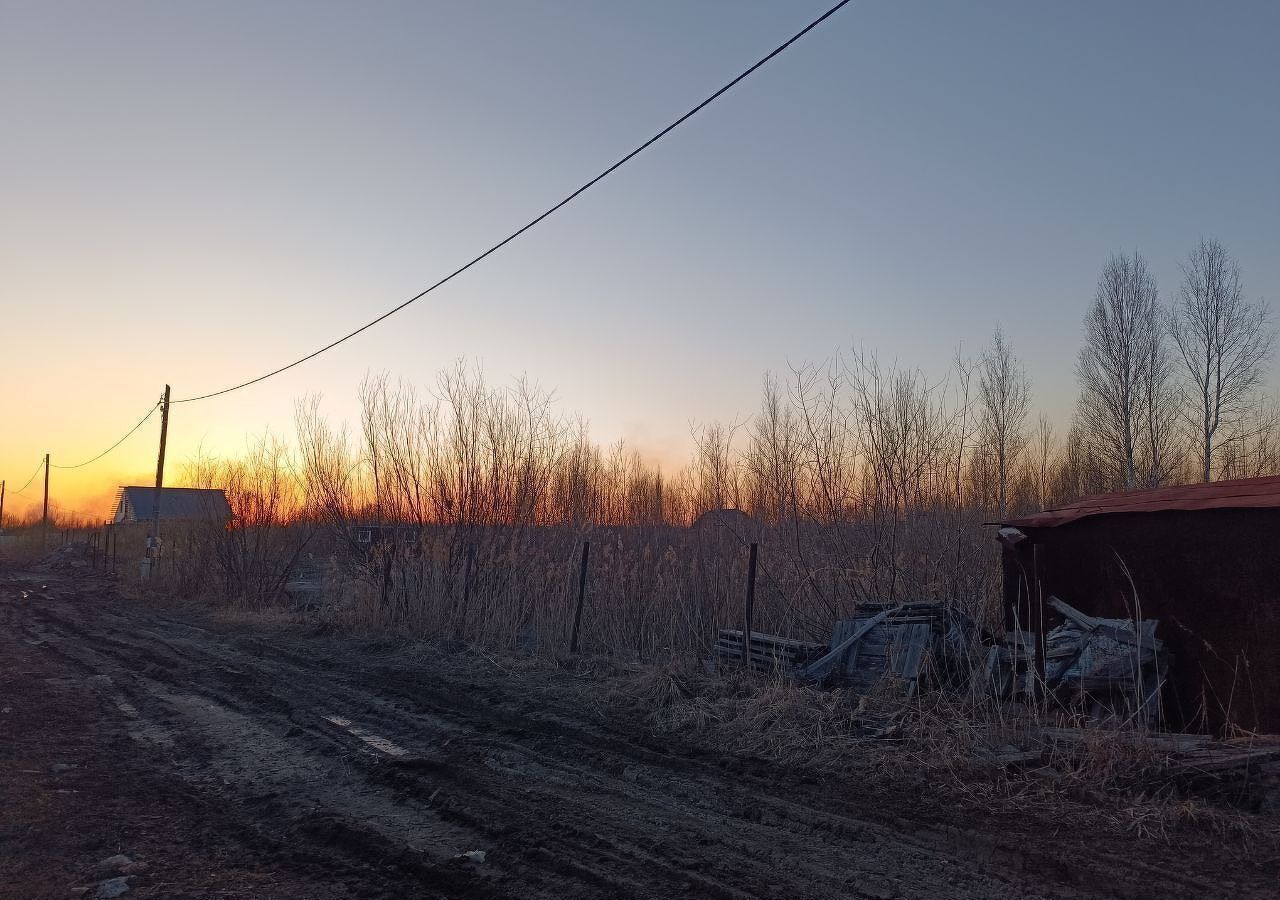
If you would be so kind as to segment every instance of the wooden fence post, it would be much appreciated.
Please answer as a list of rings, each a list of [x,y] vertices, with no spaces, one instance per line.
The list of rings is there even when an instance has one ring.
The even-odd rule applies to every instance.
[[[753,612],[758,552],[758,544],[753,542],[750,546],[747,587],[744,614],[743,647],[743,660],[745,668],[751,666],[751,637],[753,625]]]
[[[584,604],[586,579],[590,545],[590,541],[584,541],[581,562],[578,594],[570,645],[570,654],[576,654],[577,652],[580,623]]]

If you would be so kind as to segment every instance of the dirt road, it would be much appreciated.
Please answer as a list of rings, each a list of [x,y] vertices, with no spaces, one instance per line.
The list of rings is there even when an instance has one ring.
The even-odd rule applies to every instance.
[[[217,624],[193,615],[156,611],[116,597],[108,584],[81,575],[0,571],[0,897],[65,897],[111,873],[91,871],[98,861],[119,852],[146,866],[128,877],[129,897],[448,897],[519,898],[1134,897],[1275,896],[1275,861],[1254,851],[1227,852],[1183,835],[1164,842],[1096,833],[1067,822],[1012,819],[933,795],[925,784],[915,795],[869,783],[836,783],[691,745],[672,745],[591,701],[582,679],[564,671],[515,668],[468,653]]]

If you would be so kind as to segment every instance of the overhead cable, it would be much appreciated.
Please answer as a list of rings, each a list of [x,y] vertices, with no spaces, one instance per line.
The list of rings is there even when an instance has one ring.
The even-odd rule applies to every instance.
[[[256,377],[221,389],[172,401],[174,403],[186,403],[204,400],[230,393],[253,385],[307,362],[369,329],[414,303],[469,269],[534,227],[607,177],[698,113],[848,4],[851,0],[841,0],[825,12],[695,106],[594,177],[525,224],[458,268],[443,277],[422,291],[368,322],[308,354]]]
[[[113,444],[92,458],[80,463],[69,465],[50,464],[52,468],[64,470],[80,468],[100,460],[119,446],[145,424],[162,403],[158,400],[135,425]]]

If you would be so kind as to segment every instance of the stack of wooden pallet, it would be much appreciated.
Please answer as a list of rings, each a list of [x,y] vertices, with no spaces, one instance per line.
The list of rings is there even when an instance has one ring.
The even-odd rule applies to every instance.
[[[901,615],[887,618],[852,644],[841,663],[832,673],[832,679],[859,693],[871,692],[888,675],[901,679],[908,695],[914,694],[918,687],[918,680],[926,654],[931,649],[933,616]],[[864,617],[837,621],[832,640],[833,648],[864,623]]]
[[[828,652],[805,668],[799,675],[805,681],[842,685],[858,692],[867,693],[889,680],[910,696],[916,694],[927,659],[943,660],[954,652],[965,654],[971,631],[956,613],[939,602],[916,602],[891,606],[887,604],[864,604],[857,617],[836,622]]]
[[[826,651],[826,645],[775,636],[753,631],[751,635],[749,663],[750,667],[762,671],[777,671],[789,673]],[[743,631],[723,628],[718,634],[714,650],[717,662],[729,666],[739,666],[743,664],[744,650]]]

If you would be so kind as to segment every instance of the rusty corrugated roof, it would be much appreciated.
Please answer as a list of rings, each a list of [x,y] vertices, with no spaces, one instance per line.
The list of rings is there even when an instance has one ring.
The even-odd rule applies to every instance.
[[[1181,486],[1119,492],[1083,498],[1073,503],[1028,516],[1011,519],[1001,523],[1017,527],[1045,528],[1058,526],[1096,515],[1172,511],[1191,511],[1215,509],[1280,508],[1280,476],[1223,481]]]

